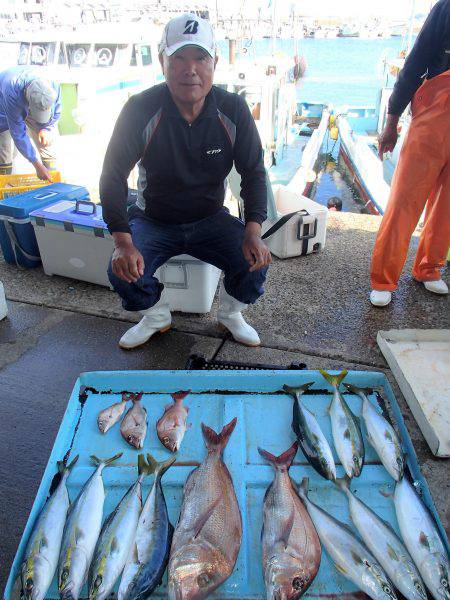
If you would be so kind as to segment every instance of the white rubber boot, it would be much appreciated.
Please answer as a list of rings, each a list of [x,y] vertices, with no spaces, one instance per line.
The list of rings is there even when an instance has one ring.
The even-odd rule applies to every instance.
[[[121,338],[119,342],[119,346],[124,349],[130,349],[138,347],[145,343],[157,332],[164,332],[170,329],[171,325],[171,315],[168,303],[164,302],[160,299],[156,305],[146,310],[140,312],[143,316],[139,323],[130,328]]]
[[[234,340],[248,346],[255,347],[260,345],[260,339],[256,330],[245,321],[241,313],[248,305],[237,300],[229,295],[222,284],[219,293],[219,308],[217,318],[219,325],[228,330],[231,334]]]
[[[387,306],[391,302],[392,296],[391,291],[372,290],[370,296],[370,301],[372,305],[380,307]]]
[[[424,281],[423,283],[426,289],[431,292],[436,294],[440,294],[444,295],[449,293],[449,290],[447,285],[445,281],[441,279],[437,280],[431,281]]]

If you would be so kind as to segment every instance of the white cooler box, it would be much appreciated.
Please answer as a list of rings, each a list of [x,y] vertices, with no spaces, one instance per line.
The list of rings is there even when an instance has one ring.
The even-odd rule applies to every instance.
[[[76,202],[62,201],[30,213],[30,219],[34,228],[42,260],[44,271],[47,275],[59,275],[110,287],[107,273],[107,269],[113,249],[113,240],[103,220],[101,207],[89,201],[81,200]],[[220,277],[220,270],[211,265],[187,255],[180,255],[171,259],[155,273],[165,288],[162,295],[167,299],[172,310],[197,313],[208,313],[211,307]]]
[[[326,224],[328,209],[324,206],[302,195],[295,193],[281,185],[275,185],[272,189],[277,215],[276,219],[267,219],[262,225],[263,238],[273,254],[280,258],[286,258],[303,255],[322,250],[325,246],[326,236]]]

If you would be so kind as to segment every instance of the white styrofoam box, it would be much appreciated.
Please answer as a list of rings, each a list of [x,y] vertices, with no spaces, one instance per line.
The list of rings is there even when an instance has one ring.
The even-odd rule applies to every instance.
[[[303,255],[322,250],[325,246],[326,238],[326,223],[328,208],[300,194],[296,194],[282,185],[273,186],[273,192],[278,216],[276,220],[268,219],[263,223],[262,230],[263,236],[284,216],[296,212],[293,216],[274,233],[264,240],[273,254],[280,258],[286,258]]]
[[[68,231],[59,223],[45,221],[45,225],[37,225],[35,219],[32,219],[45,273],[49,275],[59,275],[106,286],[111,288],[107,273],[108,264],[114,248],[112,236],[105,230],[74,226],[72,231]],[[187,255],[181,255],[172,258],[156,272],[156,276],[165,286],[163,293],[172,310],[197,313],[208,313],[211,307],[219,280],[221,271],[211,265]]]

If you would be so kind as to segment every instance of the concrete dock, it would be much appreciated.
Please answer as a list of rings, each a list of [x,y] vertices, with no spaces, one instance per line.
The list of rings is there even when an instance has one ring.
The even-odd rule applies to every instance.
[[[369,291],[368,266],[380,217],[348,213],[329,213],[327,245],[323,253],[283,261],[275,259],[271,267],[264,297],[247,311],[246,317],[260,333],[262,345],[256,350],[236,344],[216,329],[217,298],[209,315],[174,314],[172,331],[157,336],[141,349],[125,352],[118,348],[117,341],[136,316],[123,311],[115,294],[105,288],[60,277],[46,277],[41,269],[26,270],[5,264],[0,257],[0,278],[5,288],[9,311],[8,318],[0,322],[0,498],[0,590],[4,585],[75,380],[82,371],[136,369],[183,369],[191,353],[226,361],[283,365],[304,362],[308,368],[375,370],[386,373],[399,403],[423,473],[426,477],[440,517],[448,532],[449,519],[450,463],[433,457],[376,343],[376,335],[379,330],[411,328],[450,328],[449,298],[432,295],[410,277],[411,265],[417,243],[415,236],[399,287],[390,306],[381,309],[372,307],[368,300]]]

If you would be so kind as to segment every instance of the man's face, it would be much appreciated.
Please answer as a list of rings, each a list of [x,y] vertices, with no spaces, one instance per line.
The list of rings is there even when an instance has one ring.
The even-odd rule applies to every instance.
[[[169,57],[164,54],[160,55],[160,60],[165,78],[170,91],[174,99],[183,104],[195,104],[203,100],[211,90],[217,57],[214,59],[204,50],[198,47],[192,46],[187,46],[182,48]]]

